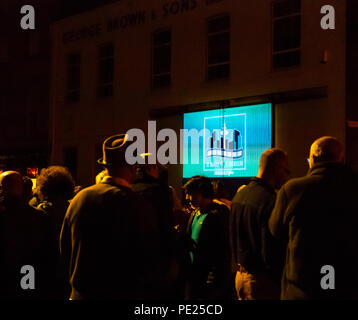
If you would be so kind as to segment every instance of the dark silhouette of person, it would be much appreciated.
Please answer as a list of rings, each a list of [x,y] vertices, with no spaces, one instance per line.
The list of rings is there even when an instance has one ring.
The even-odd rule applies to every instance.
[[[160,251],[160,266],[162,269],[161,273],[166,274],[160,290],[168,298],[178,298],[178,293],[175,284],[176,284],[179,270],[178,249],[175,237],[172,196],[167,179],[167,168],[159,163],[154,164],[145,164],[137,166],[137,175],[131,189],[137,194],[144,198],[150,203],[153,210],[152,214],[159,223]],[[147,154],[141,156],[147,161]]]
[[[160,259],[160,242],[158,222],[146,200],[137,195],[132,191],[131,186],[136,174],[136,167],[127,163],[125,154],[129,143],[127,134],[119,134],[106,139],[103,144],[103,156],[98,162],[107,169],[108,175],[99,183],[84,189],[77,194],[71,202],[65,217],[61,233],[61,251],[69,266],[72,291],[70,299],[132,299],[159,298],[162,275],[159,263]]]
[[[188,253],[189,262],[187,274],[186,299],[204,300],[211,299],[233,299],[233,279],[230,266],[230,251],[228,233],[228,223],[229,211],[226,205],[217,203],[213,201],[214,194],[213,187],[209,178],[197,176],[190,179],[184,186],[186,196],[194,209],[188,223],[187,233]]]
[[[52,284],[53,292],[53,297],[65,299],[70,295],[70,288],[67,280],[68,278],[68,271],[63,259],[59,251],[59,242],[61,229],[65,215],[69,205],[69,201],[73,196],[74,192],[75,182],[69,170],[61,166],[51,166],[41,170],[40,174],[37,178],[37,191],[40,202],[36,208],[43,210],[51,219],[53,236],[57,246],[56,282]]]
[[[311,145],[309,160],[309,170],[306,176],[288,181],[279,191],[275,207],[269,220],[269,229],[273,236],[283,243],[286,248],[286,256],[281,285],[281,299],[357,299],[358,272],[358,235],[356,229],[358,222],[358,203],[357,199],[358,189],[357,175],[343,161],[343,148],[339,141],[333,137],[326,136],[318,139]],[[330,273],[326,275],[327,267]]]
[[[23,176],[22,179],[23,179],[24,187],[24,199],[28,204],[32,198],[34,197],[33,193],[33,184],[32,180],[28,177],[27,176]]]
[[[220,202],[224,204],[228,207],[229,211],[231,208],[231,202],[232,196],[222,180],[215,180],[212,182],[214,191],[214,196],[215,200]]]
[[[28,204],[28,196],[24,192],[24,183],[20,174],[14,171],[8,171],[0,174],[1,196],[0,231],[1,273],[0,271],[1,283],[1,295],[6,298],[17,299],[44,299],[50,297],[50,286],[54,279],[55,261],[55,244],[51,235],[51,225],[50,220],[43,211],[35,209]],[[24,289],[21,285],[21,279],[25,276],[21,272],[23,266],[31,266],[34,270],[34,288],[28,289]]]
[[[238,191],[232,200],[230,222],[230,234],[233,259],[233,267],[236,272],[235,284],[238,300],[245,300],[279,299],[280,293],[280,280],[282,265],[281,259],[283,255],[280,251],[279,246],[276,250],[276,256],[272,258],[272,252],[275,252],[273,246],[274,240],[270,239],[267,230],[267,224],[276,199],[276,194],[275,189],[279,189],[286,181],[288,176],[288,161],[287,154],[283,151],[277,148],[273,148],[265,151],[260,157],[258,173],[256,177],[252,178],[249,184]],[[267,258],[271,259],[270,263]]]

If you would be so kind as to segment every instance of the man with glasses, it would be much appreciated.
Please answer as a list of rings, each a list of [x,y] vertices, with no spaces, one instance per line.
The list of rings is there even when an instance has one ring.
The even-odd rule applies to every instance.
[[[358,237],[356,229],[358,224],[358,186],[357,177],[350,168],[343,163],[343,147],[336,138],[327,136],[317,139],[310,148],[309,165],[310,169],[305,177],[293,179],[283,186],[278,195],[276,204],[269,221],[269,229],[273,236],[286,247],[286,259],[282,276],[281,291],[281,299],[312,299],[357,298],[358,271]],[[329,274],[325,273],[329,270]]]

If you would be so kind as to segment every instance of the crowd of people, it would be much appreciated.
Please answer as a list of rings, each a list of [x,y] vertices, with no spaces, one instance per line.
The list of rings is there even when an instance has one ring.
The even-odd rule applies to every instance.
[[[80,190],[69,171],[60,165],[41,169],[34,191],[31,180],[14,171],[6,171],[0,175],[0,297],[14,299],[136,299],[224,300],[327,299],[357,298],[356,287],[358,283],[358,235],[355,230],[358,223],[358,182],[356,173],[344,162],[342,145],[334,137],[323,137],[313,142],[310,149],[307,175],[301,178],[290,179],[288,156],[284,150],[273,148],[264,151],[260,158],[258,174],[246,185],[239,186],[233,198],[222,181],[195,175],[183,185],[183,202],[178,195],[179,191],[168,185],[168,172],[166,167],[159,164],[131,165],[126,162],[125,153],[128,143],[126,135],[114,135],[103,142],[103,157],[97,161],[103,166],[103,171],[97,175],[94,185]],[[29,265],[35,270],[35,288],[26,290],[21,286],[22,268]],[[335,273],[326,279],[323,271],[328,266]]]

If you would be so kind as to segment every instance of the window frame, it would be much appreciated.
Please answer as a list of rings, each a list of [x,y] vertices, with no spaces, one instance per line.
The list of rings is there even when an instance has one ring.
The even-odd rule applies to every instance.
[[[114,96],[114,92],[115,64],[115,43],[110,41],[108,41],[97,45],[97,75],[96,92],[97,98],[103,99],[108,98],[110,98]],[[112,60],[112,78],[111,82],[101,82],[101,62],[106,61],[108,60]],[[101,57],[101,53],[100,50],[107,46],[112,46],[113,50],[113,52],[112,56],[107,56]],[[107,94],[105,95],[101,94],[101,89],[106,88],[110,88],[111,86],[111,94]]]
[[[80,51],[74,51],[66,54],[66,66],[67,70],[66,81],[66,92],[65,99],[67,103],[76,103],[80,101],[81,97],[81,78],[82,66],[82,55]],[[74,64],[70,64],[69,61],[70,56],[75,56],[76,54],[79,58],[78,69],[79,67],[79,81],[78,88],[76,89],[71,89],[69,88],[70,78],[70,68],[76,65]],[[70,98],[70,94],[76,93],[77,91],[78,93],[78,98],[74,99]]]
[[[290,0],[273,0],[271,3],[271,59],[271,71],[276,71],[283,70],[291,68],[299,68],[302,64],[302,0],[300,0],[300,12],[287,14],[279,17],[274,17],[274,6],[279,3],[288,1]],[[275,33],[274,25],[275,21],[295,17],[300,15],[300,46],[296,48],[286,49],[284,50],[274,51]],[[274,59],[275,55],[276,55],[292,52],[299,52],[300,56],[300,60],[299,64],[292,65],[288,66],[274,67]]]
[[[173,55],[172,44],[172,37],[173,33],[171,27],[165,27],[167,28],[162,28],[154,30],[151,34],[151,73],[150,78],[151,86],[150,84],[151,90],[153,90],[163,89],[170,88],[172,85],[172,59]],[[164,47],[166,46],[170,48],[170,71],[156,74],[154,73],[154,69],[155,49],[160,47]],[[165,32],[170,32],[170,42],[164,43],[165,44],[155,45],[154,42],[154,38],[156,34],[160,33],[164,33]],[[158,77],[165,76],[168,75],[169,77],[169,84],[164,86],[156,86],[154,85],[154,81],[155,77]]]
[[[232,27],[231,20],[232,22],[231,14],[227,12],[223,13],[208,17],[206,20],[206,49],[206,75],[205,80],[208,82],[223,80],[226,80],[231,78],[231,62],[232,58],[231,49],[231,31]],[[224,34],[226,33],[230,34],[229,35],[229,60],[225,62],[221,62],[217,63],[209,64],[209,38],[210,36],[214,36],[220,34]],[[211,20],[217,19],[223,17],[227,17],[225,16],[229,17],[229,27],[228,29],[209,33],[209,24]],[[229,67],[229,73],[227,77],[218,77],[211,79],[209,79],[209,68],[214,67],[221,66],[224,65],[228,65]]]

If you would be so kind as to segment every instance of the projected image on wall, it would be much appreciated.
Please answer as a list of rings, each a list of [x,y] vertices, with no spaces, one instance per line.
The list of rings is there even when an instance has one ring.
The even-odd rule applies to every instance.
[[[261,104],[249,106],[220,109],[198,112],[184,114],[183,156],[183,178],[189,178],[195,175],[204,175],[208,177],[251,177],[257,174],[259,159],[263,151],[272,146],[271,129],[271,104]]]

